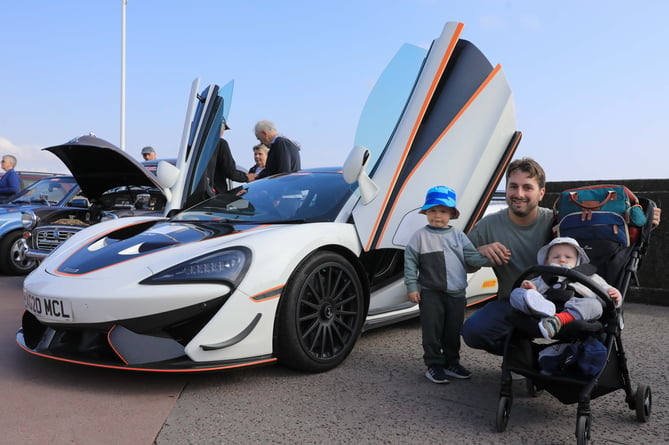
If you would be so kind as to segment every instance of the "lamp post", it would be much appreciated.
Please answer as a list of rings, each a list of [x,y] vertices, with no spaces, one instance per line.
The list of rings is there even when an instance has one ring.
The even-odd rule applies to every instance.
[[[126,44],[126,12],[127,0],[122,0],[122,27],[121,50],[121,89],[120,124],[120,148],[125,152],[125,86],[126,56],[125,52]]]

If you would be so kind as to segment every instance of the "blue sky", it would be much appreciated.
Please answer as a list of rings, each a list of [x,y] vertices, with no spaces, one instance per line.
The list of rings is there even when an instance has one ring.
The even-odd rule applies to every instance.
[[[669,152],[666,141],[669,94],[667,84],[669,37],[669,2],[662,0],[630,1],[443,0],[235,1],[221,0],[128,0],[126,11],[126,151],[138,158],[142,146],[153,145],[162,157],[174,156],[179,145],[191,82],[198,76],[203,85],[236,81],[228,122],[233,129],[225,134],[239,165],[252,165],[253,125],[260,119],[274,120],[280,132],[302,144],[302,166],[341,165],[353,144],[358,118],[374,82],[403,42],[428,47],[448,20],[465,23],[462,37],[475,43],[494,64],[500,63],[513,89],[518,127],[524,134],[517,156],[532,156],[544,165],[549,180],[669,178]],[[56,157],[39,149],[91,132],[120,146],[121,0],[3,0],[0,19],[0,153],[17,155],[21,170],[67,171]]]

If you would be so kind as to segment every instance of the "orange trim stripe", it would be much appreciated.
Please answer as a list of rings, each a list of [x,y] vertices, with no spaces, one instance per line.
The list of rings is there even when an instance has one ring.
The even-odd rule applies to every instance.
[[[277,361],[277,358],[273,358],[263,359],[246,363],[242,363],[227,365],[213,366],[204,368],[190,369],[159,369],[151,368],[129,367],[98,364],[75,360],[62,358],[36,352],[26,348],[21,343],[17,341],[17,344],[25,351],[33,355],[68,363],[90,366],[101,368],[124,370],[153,372],[170,373],[187,373],[213,371],[217,371],[266,364],[272,363]],[[197,365],[197,362],[192,362],[196,365]]]
[[[251,302],[262,302],[266,301],[280,297],[281,293],[283,289],[284,285],[280,285],[276,287],[255,295],[250,297]]]
[[[492,279],[490,280],[486,280],[483,282],[481,287],[483,288],[487,288],[494,287],[497,285],[497,281],[496,279]]]
[[[509,151],[508,156],[504,159],[502,164],[495,178],[495,181],[498,185],[501,180],[501,177],[505,175],[507,167],[510,162],[512,157],[515,152],[520,140],[520,133],[516,132],[512,137],[513,142],[514,140],[514,145],[513,149]],[[475,219],[473,221],[478,221],[482,216],[486,209],[486,207],[481,207],[478,212]],[[485,197],[485,201],[489,203],[496,190],[492,189],[487,194]],[[469,232],[473,229],[473,225],[466,231]]]
[[[484,298],[480,300],[478,300],[474,303],[469,303],[465,306],[467,307],[470,307],[476,305],[478,305],[482,303],[490,300],[497,297],[498,294],[495,293],[486,298]]]
[[[384,210],[387,206],[391,194],[400,172],[403,166],[407,156],[423,117],[430,102],[447,64],[450,59],[463,28],[465,24],[459,23],[458,24],[446,51],[443,56],[437,72],[434,76],[427,95],[424,100],[419,113],[415,121],[409,138],[404,149],[403,153],[392,180],[387,190],[383,204],[375,222],[365,249],[366,251],[370,250],[374,235],[378,229]]]
[[[498,64],[476,91],[465,104],[433,144],[416,164],[416,165],[408,175],[401,187],[399,193],[401,195],[404,189],[412,177],[419,167],[426,159],[436,146],[444,137],[461,117],[474,101],[488,85],[501,69],[501,66]],[[379,245],[385,233],[390,217],[394,211],[397,201],[394,201],[392,205],[384,226],[381,230],[381,234],[377,243],[376,248]]]
[[[115,325],[108,331],[107,336],[107,342],[108,344],[117,356],[123,361],[125,365],[128,365],[128,362],[122,355],[114,346],[112,342],[110,337],[112,332],[116,327],[118,325]]]

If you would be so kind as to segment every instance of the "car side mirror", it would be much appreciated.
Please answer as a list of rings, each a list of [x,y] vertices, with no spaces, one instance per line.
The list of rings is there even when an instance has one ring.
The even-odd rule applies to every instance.
[[[168,189],[172,187],[176,182],[178,178],[179,173],[179,169],[177,167],[166,161],[158,161],[156,172],[156,176],[159,183],[163,188]]]
[[[366,173],[365,168],[371,157],[369,150],[363,146],[355,146],[349,154],[344,164],[343,171],[344,180],[349,184],[358,183],[363,206],[369,204],[378,194],[379,188]]]
[[[89,207],[89,203],[88,199],[84,198],[75,198],[70,202],[70,206],[72,207],[81,208],[87,209]]]

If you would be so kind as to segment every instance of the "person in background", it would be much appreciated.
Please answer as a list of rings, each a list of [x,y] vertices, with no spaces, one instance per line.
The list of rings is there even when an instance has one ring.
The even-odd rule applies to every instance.
[[[142,148],[141,152],[142,158],[143,156],[144,161],[155,160],[157,155],[153,147],[149,146],[146,146]]]
[[[5,172],[0,179],[0,195],[7,196],[12,196],[20,191],[20,179],[18,173],[13,169],[16,165],[17,161],[16,157],[12,155],[3,155],[1,163],[2,168]]]
[[[248,173],[251,173],[256,175],[260,174],[265,167],[269,150],[267,146],[262,143],[253,146],[253,155],[255,163],[250,169]]]
[[[250,182],[255,179],[255,175],[251,173],[247,174],[237,169],[236,162],[231,152],[229,144],[224,138],[225,131],[231,129],[224,118],[220,130],[220,138],[216,147],[215,156],[211,159],[214,163],[213,170],[213,179],[212,184],[216,194],[222,193],[228,190],[227,180],[229,179],[235,182],[242,183]]]
[[[269,148],[269,153],[267,159],[266,166],[257,177],[258,179],[280,173],[285,173],[298,171],[301,167],[300,148],[288,138],[280,136],[273,122],[266,120],[257,122],[254,128],[256,138],[263,144]]]
[[[437,186],[429,189],[420,212],[426,215],[428,224],[419,229],[412,237],[405,249],[405,260],[404,279],[409,301],[419,304],[422,333],[423,359],[427,367],[425,377],[435,383],[449,383],[448,378],[469,379],[472,373],[460,364],[460,335],[466,304],[467,267],[490,266],[490,261],[478,252],[467,236],[460,230],[449,225],[450,221],[459,217],[455,191],[445,186]]]

